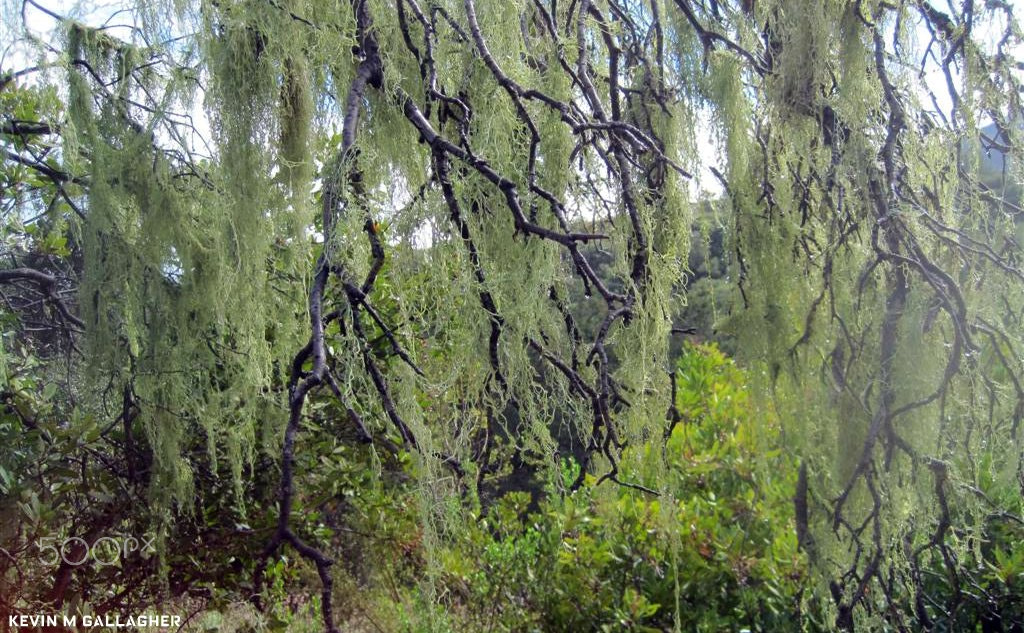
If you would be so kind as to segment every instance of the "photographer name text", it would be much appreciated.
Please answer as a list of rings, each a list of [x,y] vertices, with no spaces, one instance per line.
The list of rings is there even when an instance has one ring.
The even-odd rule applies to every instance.
[[[178,627],[181,623],[181,615],[144,614],[124,616],[114,614],[94,615],[36,615],[20,614],[8,616],[8,624],[10,628],[62,627],[109,628],[146,628],[150,627],[163,628]]]

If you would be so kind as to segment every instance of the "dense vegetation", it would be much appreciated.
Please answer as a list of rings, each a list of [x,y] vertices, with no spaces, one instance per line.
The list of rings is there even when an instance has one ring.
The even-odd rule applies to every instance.
[[[194,630],[718,631],[765,630],[1021,631],[1024,612],[1024,274],[1021,269],[1021,30],[1010,2],[900,0],[176,0],[59,8],[26,0],[3,3],[0,67],[0,398],[0,631],[12,614],[178,612]]]

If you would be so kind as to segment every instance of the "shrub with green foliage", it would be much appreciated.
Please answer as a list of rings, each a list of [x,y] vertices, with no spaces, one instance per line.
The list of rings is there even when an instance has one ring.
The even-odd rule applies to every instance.
[[[384,563],[370,572],[370,584],[379,584],[379,595],[404,596],[419,593],[419,599],[378,600],[376,609],[397,609],[397,626],[411,630],[574,631],[643,631],[800,630],[805,563],[797,548],[791,502],[796,472],[793,462],[779,450],[779,421],[752,403],[744,372],[714,346],[686,345],[676,367],[678,423],[666,422],[666,451],[672,475],[657,493],[588,477],[584,486],[573,493],[560,493],[553,485],[536,504],[526,491],[511,492],[464,523],[462,529],[445,534],[429,558],[422,555],[421,527],[408,519],[407,503],[415,503],[415,495],[391,497],[389,504],[380,505],[380,494],[355,493],[348,517],[354,522],[339,536],[347,542],[373,525],[389,534],[373,534],[365,543],[376,550],[365,557]],[[648,451],[663,449],[660,437],[627,450],[629,459],[643,461]],[[578,465],[563,461],[566,484],[576,477]],[[392,583],[417,583],[417,593]]]

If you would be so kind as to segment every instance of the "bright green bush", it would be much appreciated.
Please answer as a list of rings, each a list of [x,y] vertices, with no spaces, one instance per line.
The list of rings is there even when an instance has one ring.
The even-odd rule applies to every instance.
[[[673,478],[659,496],[608,481],[597,485],[591,477],[583,488],[569,495],[548,494],[532,512],[528,493],[517,492],[506,495],[442,553],[442,584],[456,630],[553,631],[684,630],[688,631],[799,630],[804,563],[797,549],[791,505],[795,468],[778,450],[779,430],[773,417],[752,407],[742,371],[713,346],[687,346],[678,364],[676,405],[681,417],[667,444]],[[662,438],[652,438],[648,445],[631,449],[640,460],[644,451],[662,450]]]

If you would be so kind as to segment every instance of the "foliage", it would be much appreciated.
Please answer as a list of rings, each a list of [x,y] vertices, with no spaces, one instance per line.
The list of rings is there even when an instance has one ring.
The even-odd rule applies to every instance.
[[[238,589],[279,619],[288,585],[320,586],[313,607],[333,633],[342,607],[331,541],[342,527],[379,535],[370,559],[394,561],[368,602],[406,601],[409,623],[442,629],[455,606],[474,624],[494,615],[474,612],[470,597],[489,597],[508,626],[682,626],[695,595],[708,603],[688,626],[778,626],[804,614],[824,629],[1006,628],[1019,613],[1023,387],[1020,211],[1021,31],[1011,4],[862,1],[216,0],[134,3],[117,21],[72,19],[30,0],[4,20],[21,66],[0,68],[2,368],[5,378],[3,505],[19,511],[5,528],[5,609],[80,608],[104,578],[109,609],[193,590],[204,597]],[[47,590],[23,578],[44,572],[24,558],[37,536],[73,534],[88,544],[117,529],[155,531],[159,552],[129,569],[63,569]],[[749,371],[749,389],[713,348],[676,355],[687,317],[705,338],[712,320]],[[53,21],[53,37],[42,38],[20,20],[30,11]],[[721,200],[698,201],[697,173],[721,185]],[[554,596],[567,586],[584,609],[580,622]],[[463,561],[488,567],[517,589],[508,594]],[[220,555],[215,565],[175,548],[188,542]],[[722,159],[705,165],[702,132],[710,132]],[[779,503],[793,486],[792,534]],[[981,170],[993,151],[1001,156],[998,178]],[[797,569],[808,590],[800,599],[787,574]],[[532,554],[548,562],[543,579],[527,563]],[[776,421],[788,452],[776,455]]]
[[[796,471],[793,461],[780,450],[779,423],[769,414],[759,416],[751,406],[745,373],[713,346],[687,346],[680,358],[677,404],[685,419],[673,428],[669,442],[649,441],[636,452],[667,451],[672,475],[661,497],[623,486],[596,486],[594,477],[573,494],[561,495],[554,486],[535,501],[524,491],[510,492],[443,534],[431,549],[412,510],[417,502],[416,483],[401,476],[412,464],[394,463],[373,475],[372,455],[338,446],[329,450],[309,488],[323,494],[302,501],[303,531],[333,542],[342,569],[335,601],[349,622],[369,613],[369,620],[399,630],[673,630],[802,630],[806,563],[797,550],[790,509]],[[285,555],[269,568],[275,578],[270,592],[284,591],[284,576],[302,577],[302,566]],[[579,467],[566,460],[562,479],[571,483]],[[276,616],[284,621],[297,617],[286,613]]]
[[[672,475],[660,498],[631,488],[587,485],[569,496],[549,495],[531,512],[525,493],[510,493],[492,508],[456,542],[466,544],[445,558],[444,580],[462,617],[458,630],[667,630],[676,627],[690,631],[748,630],[800,630],[801,582],[805,569],[791,528],[790,501],[795,472],[792,462],[780,454],[777,422],[757,416],[750,406],[743,374],[714,347],[688,347],[679,361],[680,384],[677,401],[685,420],[675,427],[666,446],[655,440],[637,448],[638,452],[667,451]],[[756,461],[775,470],[775,477],[754,472]]]

